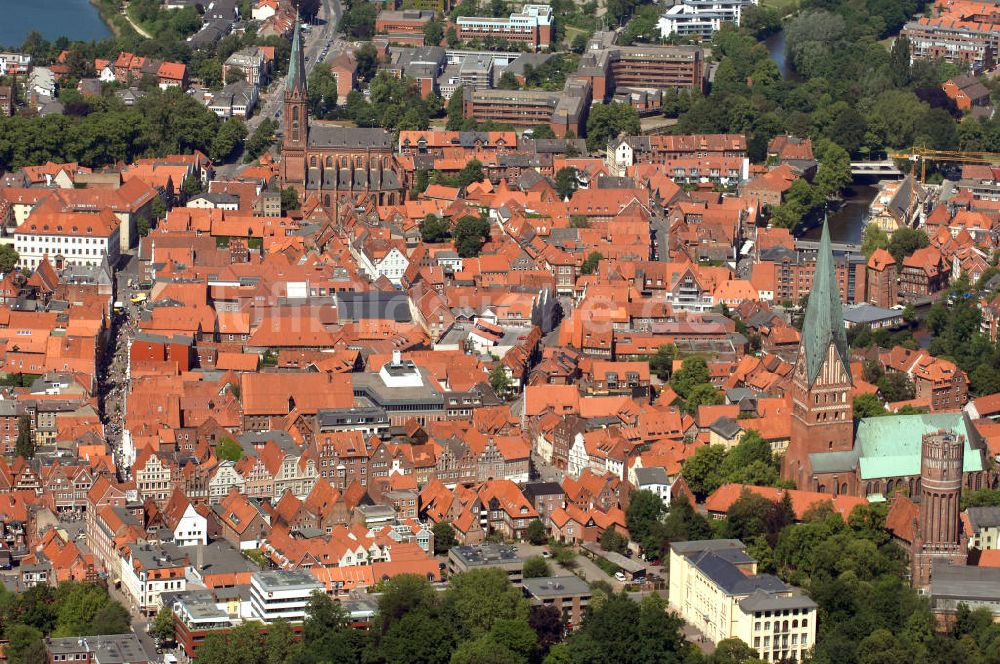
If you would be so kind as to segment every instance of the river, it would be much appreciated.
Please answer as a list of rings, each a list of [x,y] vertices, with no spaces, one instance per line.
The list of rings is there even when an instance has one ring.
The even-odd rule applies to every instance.
[[[843,202],[829,217],[831,239],[835,241],[855,243],[860,243],[862,236],[869,205],[878,192],[877,183],[872,183],[870,178],[864,178],[855,182],[845,194]],[[788,61],[786,55],[785,33],[781,30],[770,35],[763,42],[769,53],[771,58],[777,65],[783,77],[788,80],[798,81],[802,79]],[[814,224],[801,235],[809,239],[819,239],[821,228],[820,224]]]
[[[97,8],[87,0],[0,0],[0,45],[8,47],[20,47],[29,32],[35,29],[51,42],[62,36],[74,41],[85,41],[98,40],[111,36],[111,31],[101,18]]]

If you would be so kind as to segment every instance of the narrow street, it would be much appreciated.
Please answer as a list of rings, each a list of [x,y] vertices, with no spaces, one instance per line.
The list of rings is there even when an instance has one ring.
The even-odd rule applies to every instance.
[[[347,47],[349,43],[341,39],[336,32],[343,10],[339,0],[323,0],[316,21],[309,33],[302,33],[307,73],[319,62],[329,60]],[[246,121],[247,135],[251,135],[266,117],[281,123],[281,110],[284,97],[285,77],[276,78],[266,90],[261,92],[260,104],[251,118]],[[220,178],[231,178],[237,176],[247,166],[242,163],[242,152],[234,158],[232,163],[217,165],[215,171]]]
[[[116,464],[124,480],[123,458],[121,453],[126,392],[128,388],[128,361],[129,345],[135,333],[140,308],[129,300],[138,290],[138,277],[135,257],[126,257],[130,259],[117,274],[117,300],[125,306],[121,313],[112,312],[109,343],[98,371],[98,385],[102,418],[105,428],[105,435],[114,453]]]

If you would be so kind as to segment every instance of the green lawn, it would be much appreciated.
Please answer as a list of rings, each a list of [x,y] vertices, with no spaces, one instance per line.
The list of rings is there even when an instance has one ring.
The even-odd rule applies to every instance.
[[[799,0],[760,0],[761,7],[772,8],[779,10],[782,16],[784,16],[796,10],[799,4]]]

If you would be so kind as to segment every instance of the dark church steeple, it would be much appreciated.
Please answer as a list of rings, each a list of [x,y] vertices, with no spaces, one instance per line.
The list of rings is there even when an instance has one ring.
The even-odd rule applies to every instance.
[[[804,319],[800,344],[791,380],[791,437],[788,450],[783,462],[782,477],[795,482],[800,490],[827,491],[835,494],[850,490],[845,478],[833,477],[818,480],[812,477],[810,455],[825,452],[847,452],[853,449],[853,408],[851,393],[853,387],[840,293],[827,224],[824,220],[813,280]]]
[[[304,50],[302,46],[299,15],[296,13],[291,50],[291,54],[286,81],[286,92],[294,90],[304,92],[306,91],[306,81],[307,75],[305,67],[304,54]]]
[[[308,96],[306,79],[307,75],[298,14],[296,14],[289,65],[284,94],[284,118],[285,128],[283,144],[285,152],[298,153],[303,155],[308,143],[308,127],[307,108]]]

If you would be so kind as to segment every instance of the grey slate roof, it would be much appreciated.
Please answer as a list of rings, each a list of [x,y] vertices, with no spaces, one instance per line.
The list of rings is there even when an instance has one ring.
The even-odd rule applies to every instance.
[[[747,576],[737,568],[735,564],[722,555],[712,552],[706,551],[697,554],[691,558],[691,563],[729,595],[747,595],[759,591],[771,593],[789,592],[792,588],[774,576],[769,574],[760,574],[753,576]]]
[[[987,507],[969,507],[967,511],[971,527],[975,533],[984,528],[995,527],[1000,526],[1000,507],[991,506]]]
[[[366,149],[392,151],[393,147],[393,134],[381,128],[368,128],[344,127],[311,123],[309,129],[309,146],[319,148]]]
[[[636,468],[634,471],[639,488],[653,484],[659,484],[666,485],[670,483],[669,478],[664,468],[660,467],[651,467],[647,468]]]
[[[790,596],[779,596],[770,594],[761,590],[757,590],[753,594],[739,602],[740,607],[746,612],[793,609],[812,609],[817,607],[816,603],[807,596],[800,594],[794,594]]]
[[[728,417],[721,417],[709,426],[709,429],[728,439],[734,438],[743,428],[734,420]]]

